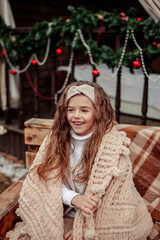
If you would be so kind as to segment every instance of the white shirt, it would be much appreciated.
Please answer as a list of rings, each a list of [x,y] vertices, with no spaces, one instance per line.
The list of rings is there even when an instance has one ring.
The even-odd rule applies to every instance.
[[[86,142],[92,134],[92,132],[84,136],[80,136],[76,134],[73,130],[71,130],[71,134],[73,139],[73,143],[71,143],[70,148],[70,177],[73,179],[75,176],[78,170],[77,168],[73,175],[72,172],[77,164],[80,162],[82,155],[84,146]],[[85,190],[85,185],[84,183],[80,183],[74,182],[74,186],[76,191],[71,190],[64,184],[62,184],[62,199],[63,203],[72,207],[71,202],[74,196],[78,195],[79,194],[83,194]]]

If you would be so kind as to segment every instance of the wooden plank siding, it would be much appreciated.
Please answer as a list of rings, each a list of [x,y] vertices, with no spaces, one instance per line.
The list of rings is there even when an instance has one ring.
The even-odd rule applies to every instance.
[[[7,125],[2,122],[0,123],[7,129],[7,133],[3,135],[0,135],[0,151],[10,155],[15,156],[20,160],[24,160],[25,159],[25,155],[26,147],[24,143],[24,130],[16,129],[18,128],[13,125]]]
[[[124,12],[133,6],[139,10],[141,17],[146,16],[147,14],[140,3],[137,1],[132,0],[128,1],[128,0],[121,1],[115,0],[116,1],[108,0],[107,1],[101,0],[97,1],[87,0],[89,1],[83,0],[76,0],[78,1],[70,0],[57,1],[49,0],[22,0],[24,1],[18,0],[10,0],[10,2],[13,12],[17,28],[18,27],[32,26],[37,22],[47,20],[49,21],[54,18],[62,17],[67,18],[70,14],[71,13],[67,10],[67,6],[71,5],[75,7],[84,6],[89,10],[96,11],[99,9],[101,9],[105,11],[113,11],[111,10],[116,9],[120,12]]]

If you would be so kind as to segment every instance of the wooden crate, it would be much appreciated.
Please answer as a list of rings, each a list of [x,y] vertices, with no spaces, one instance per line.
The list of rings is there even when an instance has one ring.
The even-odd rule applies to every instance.
[[[25,144],[27,144],[28,150],[25,154],[26,164],[26,168],[29,168],[33,162],[33,161],[40,146],[46,136],[47,135],[48,135],[51,130],[51,128],[53,124],[53,120],[51,119],[45,119],[35,118],[31,118],[24,123],[25,127],[24,133],[25,137]]]

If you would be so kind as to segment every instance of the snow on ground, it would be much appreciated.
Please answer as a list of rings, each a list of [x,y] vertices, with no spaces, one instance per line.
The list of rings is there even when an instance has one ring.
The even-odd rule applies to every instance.
[[[15,163],[10,160],[7,160],[5,157],[1,156],[0,157],[0,173],[3,173],[9,177],[11,177],[13,182],[15,182],[17,180],[29,170],[27,169],[23,166],[23,165],[19,163]]]
[[[13,162],[13,157],[12,157],[8,155],[8,157],[5,157],[6,156],[2,154],[4,153],[0,153],[0,193],[1,193],[13,183],[16,181],[28,171],[24,166],[24,165],[19,162],[21,161],[14,160]],[[3,127],[5,126],[0,125],[0,135],[2,135],[6,133],[8,131]],[[5,155],[7,156],[7,154]]]

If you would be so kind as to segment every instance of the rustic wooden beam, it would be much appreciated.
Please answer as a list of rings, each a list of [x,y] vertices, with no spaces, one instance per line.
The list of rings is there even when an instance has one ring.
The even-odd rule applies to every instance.
[[[121,37],[123,36],[119,35],[115,35],[115,50],[116,52],[121,45]]]
[[[92,81],[96,83],[96,78],[93,74],[93,78]],[[93,71],[95,67],[93,65],[92,67]]]
[[[8,67],[6,63],[5,66],[5,77],[6,93],[6,103],[5,118],[5,124],[10,124],[12,119],[11,117],[10,102],[10,93],[9,89],[10,90],[9,80],[9,76]]]
[[[142,112],[141,123],[142,125],[146,125],[147,118],[148,104],[148,78],[145,74],[144,79],[144,85],[143,92],[142,107]]]
[[[69,83],[71,83],[75,81],[74,75],[75,73],[75,63],[73,58],[72,69],[71,67],[71,72],[69,80]],[[74,55],[75,57],[76,55],[76,51]]]
[[[39,117],[39,98],[37,94],[37,93],[34,92],[34,117]],[[35,66],[34,75],[34,86],[37,91],[38,91],[38,68],[39,67]]]
[[[120,120],[120,113],[121,99],[121,66],[120,68],[117,75],[117,80],[116,91],[116,95],[115,108],[116,116],[116,120],[119,124]]]
[[[55,96],[55,90],[56,92],[55,85],[56,81],[55,74],[56,76],[55,71],[55,62],[54,60],[53,67],[53,68],[51,72],[51,96]],[[52,117],[53,119],[56,109],[55,100],[53,97],[52,102]]]
[[[20,74],[20,78],[19,89],[20,96],[19,105],[18,122],[19,129],[23,129],[24,127],[24,91],[23,93],[24,89],[24,85],[23,83],[24,79],[24,75],[22,74]]]

